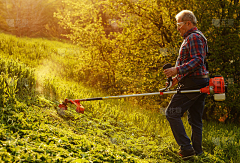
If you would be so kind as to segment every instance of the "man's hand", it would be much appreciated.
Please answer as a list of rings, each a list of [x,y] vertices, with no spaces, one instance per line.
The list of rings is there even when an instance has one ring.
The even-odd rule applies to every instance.
[[[172,67],[167,69],[166,70],[165,68],[164,73],[167,77],[167,78],[172,77],[176,75],[177,75],[177,68],[176,67]],[[171,80],[173,80],[172,83],[172,87],[176,85],[178,82],[177,77],[175,77]]]
[[[176,85],[178,82],[177,77],[174,77],[172,83],[172,87]]]
[[[167,69],[166,70],[165,68],[164,73],[167,77],[167,78],[177,75],[177,68],[176,67],[172,67]]]
[[[178,82],[177,77],[174,77],[172,80],[172,86],[171,87],[175,86]],[[168,82],[166,82],[166,87],[168,84]]]

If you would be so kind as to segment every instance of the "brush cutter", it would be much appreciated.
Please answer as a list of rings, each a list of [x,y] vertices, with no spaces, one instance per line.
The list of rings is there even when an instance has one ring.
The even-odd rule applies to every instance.
[[[67,110],[67,104],[69,103],[74,104],[77,108],[76,107],[76,112],[80,113],[84,113],[85,108],[80,104],[80,101],[91,101],[98,100],[117,99],[129,97],[149,96],[154,95],[174,94],[181,93],[205,93],[209,95],[213,95],[215,101],[224,101],[225,99],[225,92],[227,87],[224,82],[224,78],[221,76],[215,76],[209,80],[209,85],[203,88],[194,90],[179,90],[181,89],[174,90],[170,90],[170,89],[172,85],[172,79],[170,76],[167,80],[167,84],[166,88],[160,89],[159,92],[148,93],[140,94],[125,95],[113,96],[101,97],[91,98],[81,99],[77,99],[71,100],[73,99],[65,99],[65,101],[60,104],[59,103],[59,108],[65,110]],[[163,69],[170,68],[171,66],[171,64],[168,64],[164,65]]]

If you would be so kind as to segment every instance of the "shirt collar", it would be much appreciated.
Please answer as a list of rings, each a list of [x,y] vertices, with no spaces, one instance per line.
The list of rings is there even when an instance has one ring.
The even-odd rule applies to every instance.
[[[186,32],[183,36],[184,39],[190,34],[195,31],[198,30],[197,27],[193,27],[195,28],[192,28]]]

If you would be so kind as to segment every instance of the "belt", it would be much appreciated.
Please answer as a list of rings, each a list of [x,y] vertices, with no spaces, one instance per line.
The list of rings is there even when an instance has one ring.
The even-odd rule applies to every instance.
[[[196,76],[188,76],[191,78],[201,79],[205,78],[209,78],[208,74],[204,75],[200,75]]]

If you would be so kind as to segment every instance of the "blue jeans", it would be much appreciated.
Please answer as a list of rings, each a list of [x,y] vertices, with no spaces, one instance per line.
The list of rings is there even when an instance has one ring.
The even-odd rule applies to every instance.
[[[167,118],[169,122],[174,136],[176,141],[181,148],[181,150],[184,150],[189,149],[193,147],[196,153],[197,154],[201,154],[203,152],[202,149],[202,117],[204,109],[205,101],[207,94],[193,93],[187,94],[181,93],[183,94],[177,94],[173,95],[172,99],[166,110],[166,118]],[[208,83],[209,79],[208,78],[200,79],[191,78],[187,78],[179,84],[181,84],[185,85],[180,89],[187,90],[194,89],[198,89],[204,87],[209,84]],[[188,121],[192,129],[191,142],[185,131],[183,123],[181,119],[181,118],[186,111],[188,111]],[[192,141],[192,146],[191,144]]]

